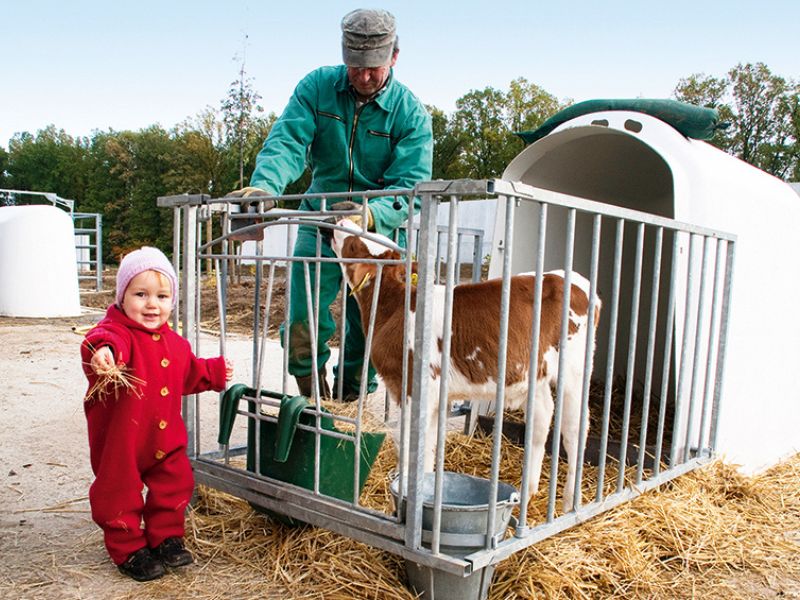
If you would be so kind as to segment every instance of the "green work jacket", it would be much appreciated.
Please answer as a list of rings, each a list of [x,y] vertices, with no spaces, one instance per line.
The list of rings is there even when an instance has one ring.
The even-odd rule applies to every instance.
[[[257,158],[250,185],[261,188],[275,195],[281,194],[287,185],[300,177],[308,163],[312,172],[312,181],[307,192],[314,193],[414,188],[415,183],[431,179],[433,141],[430,116],[424,106],[408,88],[394,79],[393,72],[381,92],[373,99],[359,107],[348,80],[346,65],[321,67],[313,71],[300,81],[283,113],[273,126]],[[407,198],[399,197],[399,208],[394,197],[378,197],[369,202],[377,233],[389,236],[408,216]],[[318,211],[321,199],[306,199],[301,204],[301,209]]]

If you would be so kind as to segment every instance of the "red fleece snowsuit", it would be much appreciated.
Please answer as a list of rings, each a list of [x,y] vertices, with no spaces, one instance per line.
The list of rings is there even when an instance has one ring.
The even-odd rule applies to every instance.
[[[187,433],[181,414],[182,396],[212,389],[219,391],[225,388],[225,364],[223,358],[202,359],[195,357],[188,342],[165,325],[158,329],[148,329],[131,320],[113,304],[103,320],[87,333],[81,348],[84,370],[91,388],[97,378],[90,365],[91,355],[102,346],[110,346],[117,364],[124,363],[132,374],[145,382],[138,387],[138,394],[120,389],[117,397],[112,391],[104,398],[87,398],[84,405],[88,426],[91,466],[96,477],[89,494],[93,520],[103,529],[106,547],[114,563],[120,565],[133,552],[145,546],[155,547],[168,537],[183,536],[185,509],[193,492],[194,482],[192,470],[186,453]],[[142,497],[143,484],[148,488],[146,500]]]

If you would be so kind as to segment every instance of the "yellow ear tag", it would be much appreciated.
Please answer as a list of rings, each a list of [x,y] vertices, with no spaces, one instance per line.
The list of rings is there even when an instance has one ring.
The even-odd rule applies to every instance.
[[[416,286],[418,282],[418,274],[416,273],[412,273],[411,276],[410,281],[413,286]]]
[[[362,280],[351,290],[350,295],[352,296],[361,291],[370,279],[370,274],[371,273],[367,272]]]

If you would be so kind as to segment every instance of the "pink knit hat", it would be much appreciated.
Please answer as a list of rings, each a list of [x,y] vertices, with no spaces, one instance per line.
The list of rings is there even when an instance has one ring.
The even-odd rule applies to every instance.
[[[172,307],[175,307],[177,300],[177,277],[173,266],[164,254],[157,248],[146,246],[129,253],[122,259],[117,273],[116,284],[116,305],[121,307],[124,294],[131,280],[139,274],[149,270],[153,270],[161,273],[169,279],[172,292]]]

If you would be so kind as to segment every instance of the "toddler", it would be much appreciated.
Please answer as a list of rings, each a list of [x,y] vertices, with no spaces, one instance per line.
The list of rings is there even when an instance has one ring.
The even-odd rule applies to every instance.
[[[108,553],[121,572],[138,581],[152,580],[163,575],[166,567],[176,567],[193,563],[193,557],[184,545],[184,515],[194,489],[192,468],[186,453],[187,433],[181,414],[182,396],[210,390],[222,391],[233,374],[231,363],[222,357],[207,359],[196,358],[186,340],[170,329],[168,321],[176,302],[177,282],[175,271],[166,256],[156,248],[144,247],[126,255],[120,264],[116,282],[116,302],[108,308],[105,318],[87,333],[81,347],[84,370],[90,385],[84,405],[87,420],[91,463],[95,478],[89,492],[92,518],[102,528]],[[116,369],[126,378],[128,385],[112,385],[104,376]]]

